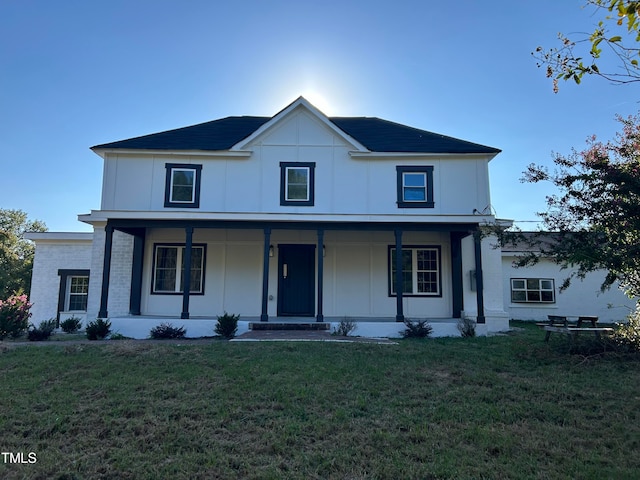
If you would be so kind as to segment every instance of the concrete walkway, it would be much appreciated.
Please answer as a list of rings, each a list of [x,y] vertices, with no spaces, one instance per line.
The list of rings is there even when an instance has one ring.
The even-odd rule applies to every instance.
[[[333,335],[328,331],[288,330],[270,330],[258,331],[250,330],[240,335],[231,341],[237,342],[248,341],[316,341],[354,343],[398,344],[394,341],[386,338],[374,338],[351,336],[337,336]]]

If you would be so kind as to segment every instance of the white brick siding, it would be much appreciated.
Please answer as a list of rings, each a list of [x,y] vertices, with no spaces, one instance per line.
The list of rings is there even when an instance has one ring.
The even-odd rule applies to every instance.
[[[58,305],[58,297],[60,282],[59,269],[90,269],[91,263],[92,248],[90,236],[86,235],[84,239],[78,239],[79,235],[58,234],[53,233],[49,234],[41,234],[41,236],[48,235],[49,239],[38,240],[34,260],[30,298],[33,302],[31,322],[36,325],[45,320],[56,317]]]
[[[118,316],[128,314],[131,282],[131,268],[133,245],[133,237],[124,233],[115,231],[113,237],[110,275],[108,303],[107,308],[109,316]],[[103,227],[94,227],[94,236],[91,265],[91,272],[87,313],[87,317],[90,322],[96,318],[100,308],[105,238],[106,234]]]

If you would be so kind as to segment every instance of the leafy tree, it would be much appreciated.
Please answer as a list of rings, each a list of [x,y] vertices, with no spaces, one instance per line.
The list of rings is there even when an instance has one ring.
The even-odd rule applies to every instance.
[[[602,143],[593,136],[587,140],[587,148],[581,151],[573,150],[570,155],[554,155],[555,170],[551,172],[546,167],[530,164],[521,181],[534,183],[551,182],[560,192],[547,197],[547,211],[540,214],[545,232],[555,232],[551,237],[548,233],[525,234],[515,231],[499,232],[499,238],[502,245],[517,243],[528,245],[531,251],[519,261],[521,266],[535,263],[542,257],[551,258],[562,267],[577,267],[577,271],[572,275],[582,279],[587,273],[605,268],[607,274],[602,286],[603,291],[618,281],[630,297],[640,297],[640,116],[632,116],[627,118],[617,117],[623,128],[613,141]],[[566,288],[572,279],[571,275],[560,288]]]
[[[532,54],[538,61],[538,67],[546,67],[547,78],[552,78],[554,93],[558,91],[558,80],[574,80],[578,85],[584,75],[595,75],[617,84],[626,84],[640,81],[640,44],[640,1],[632,0],[586,0],[586,7],[594,7],[597,13],[603,13],[605,17],[600,20],[592,33],[577,34],[578,40],[571,39],[562,33],[558,34],[559,47],[545,49],[539,46]],[[616,61],[617,70],[602,70],[598,65],[605,52]]]
[[[48,230],[43,222],[37,220],[33,221],[29,220],[26,213],[20,210],[0,209],[0,300],[6,299],[15,292],[28,292],[30,288],[34,251],[34,245],[23,237],[25,232],[43,232]]]

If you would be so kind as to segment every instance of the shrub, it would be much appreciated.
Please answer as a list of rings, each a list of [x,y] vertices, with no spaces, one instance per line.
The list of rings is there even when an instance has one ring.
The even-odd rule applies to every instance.
[[[73,316],[66,319],[60,323],[60,326],[63,331],[70,334],[75,333],[81,328],[82,324],[80,319],[74,316]]]
[[[628,322],[625,324],[617,324],[617,325],[611,337],[611,339],[619,350],[634,352],[640,352],[640,304],[633,313],[628,316]]]
[[[109,340],[130,340],[133,338],[125,336],[122,334],[118,332],[116,333],[114,333],[109,336]]]
[[[400,332],[404,338],[426,338],[430,336],[434,328],[429,324],[427,320],[421,320],[413,321],[409,319],[404,319],[404,325],[406,326],[405,330]]]
[[[55,318],[51,318],[51,319],[41,322],[37,329],[34,325],[30,325],[27,333],[27,337],[29,341],[41,341],[48,340],[53,333],[56,328],[57,321]]]
[[[237,325],[240,315],[231,315],[226,312],[225,311],[224,315],[217,317],[217,322],[215,328],[215,333],[221,336],[226,339],[231,339],[235,337],[237,330]]]
[[[13,295],[4,301],[0,300],[0,341],[8,336],[16,338],[23,334],[27,329],[29,325],[28,320],[32,314],[29,311],[32,305],[28,300],[26,295]]]
[[[458,320],[457,327],[458,331],[460,332],[462,337],[467,338],[475,337],[476,333],[475,327],[475,323],[471,318],[465,317]]]
[[[332,335],[337,336],[349,336],[351,332],[355,331],[357,327],[356,323],[351,319],[347,317],[341,320],[339,324],[332,333]]]
[[[103,339],[107,337],[111,331],[110,329],[111,325],[109,321],[99,318],[94,321],[88,323],[85,330],[88,340],[96,340]]]
[[[171,324],[167,324],[163,323],[155,327],[150,330],[150,337],[154,339],[180,339],[185,337],[186,330],[182,327],[176,328]]]

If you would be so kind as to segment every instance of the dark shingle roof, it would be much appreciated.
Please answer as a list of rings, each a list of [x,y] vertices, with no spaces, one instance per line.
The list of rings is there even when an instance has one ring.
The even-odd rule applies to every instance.
[[[432,153],[500,153],[499,149],[477,144],[435,133],[418,129],[378,118],[362,117],[335,117],[329,119],[338,127],[370,150],[376,152],[409,152]]]
[[[495,154],[500,153],[499,149],[473,143],[403,125],[374,117],[335,117],[328,119],[344,132],[373,152],[457,153],[472,153]],[[220,151],[227,150],[269,121],[272,117],[234,116],[182,128],[94,146],[93,149],[189,150]]]

